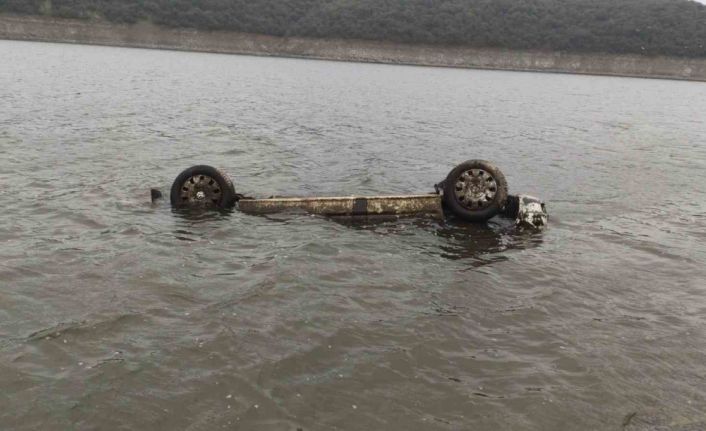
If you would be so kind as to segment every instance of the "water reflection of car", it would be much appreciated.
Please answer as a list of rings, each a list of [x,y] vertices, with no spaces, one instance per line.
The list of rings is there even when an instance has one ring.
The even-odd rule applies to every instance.
[[[423,218],[413,218],[401,220],[395,217],[331,217],[331,221],[353,229],[367,231],[383,236],[394,236],[410,242],[412,247],[422,247],[420,252],[439,256],[451,260],[467,260],[473,268],[507,260],[507,252],[534,248],[542,245],[543,237],[534,230],[525,230],[517,229],[514,221],[506,217],[496,217],[486,223],[473,223],[459,222],[452,214],[442,220]],[[416,240],[415,235],[427,235],[430,233],[442,241]]]

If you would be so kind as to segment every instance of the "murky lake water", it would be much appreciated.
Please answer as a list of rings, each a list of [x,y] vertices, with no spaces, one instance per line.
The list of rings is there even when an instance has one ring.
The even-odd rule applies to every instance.
[[[706,426],[706,87],[705,83],[407,67],[0,41],[0,429],[379,430],[617,429],[654,422],[676,429]],[[512,191],[536,194],[548,201],[550,228],[540,234],[517,233],[505,219],[474,227],[414,219],[391,223],[352,224],[306,215],[248,216],[237,212],[186,217],[149,202],[149,187],[167,188],[179,171],[198,162],[219,166],[234,177],[238,191],[257,196],[375,194],[427,192],[458,162],[472,158],[492,159],[504,170]]]

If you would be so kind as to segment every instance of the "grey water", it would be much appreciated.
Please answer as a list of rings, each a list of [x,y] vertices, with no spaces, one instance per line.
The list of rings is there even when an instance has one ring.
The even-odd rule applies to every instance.
[[[668,429],[700,429],[706,420],[706,84],[694,82],[415,67],[0,41],[0,430],[215,430],[586,430],[662,426]],[[501,217],[480,226],[422,219],[352,223],[297,213],[258,218],[237,212],[182,215],[150,201],[149,188],[167,189],[178,172],[194,164],[216,165],[231,175],[239,192],[255,196],[373,195],[429,192],[457,163],[474,158],[491,160],[504,171],[512,192],[534,194],[546,200],[551,219],[544,232],[519,231]]]

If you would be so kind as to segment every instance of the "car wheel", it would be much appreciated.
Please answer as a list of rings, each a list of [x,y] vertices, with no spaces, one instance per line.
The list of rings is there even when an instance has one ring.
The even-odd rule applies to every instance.
[[[177,176],[171,188],[170,199],[172,206],[177,208],[196,207],[213,207],[227,209],[232,208],[235,204],[237,199],[234,186],[230,178],[219,170],[213,167],[204,165],[198,165],[185,170]]]
[[[508,187],[505,177],[497,167],[487,161],[479,160],[469,160],[459,165],[450,172],[444,183],[443,190],[444,204],[452,213],[463,220],[475,222],[488,220],[502,211],[508,198]]]

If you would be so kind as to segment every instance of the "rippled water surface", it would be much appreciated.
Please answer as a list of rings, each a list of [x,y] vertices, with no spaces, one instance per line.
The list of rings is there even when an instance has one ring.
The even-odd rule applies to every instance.
[[[579,430],[666,426],[670,429],[704,429],[706,422],[706,85],[702,83],[560,75],[407,67],[0,41],[0,429],[377,430]],[[167,188],[180,170],[197,163],[217,165],[233,176],[238,191],[257,196],[426,193],[458,162],[472,158],[492,159],[504,170],[512,191],[539,195],[549,203],[550,227],[542,233],[517,232],[506,219],[473,226],[414,219],[377,223],[351,223],[297,214],[257,217],[239,213],[186,215],[149,202],[149,187]]]

